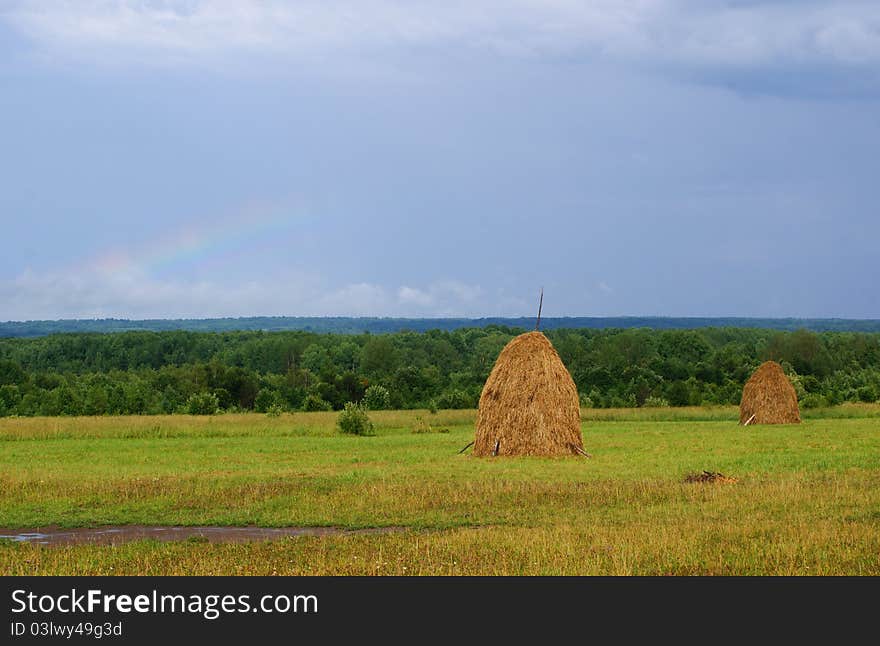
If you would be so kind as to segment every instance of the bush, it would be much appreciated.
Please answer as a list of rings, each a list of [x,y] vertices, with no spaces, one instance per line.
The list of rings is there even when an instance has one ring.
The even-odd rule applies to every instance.
[[[793,371],[787,375],[790,382],[795,390],[798,401],[802,401],[807,394],[807,391],[800,376]]]
[[[450,433],[449,429],[445,428],[435,428],[424,420],[421,416],[416,416],[416,422],[411,432],[415,434],[434,433]]]
[[[612,396],[610,404],[612,408],[636,408],[637,404],[635,396],[633,393],[629,393],[626,397],[621,397],[616,395]]]
[[[257,412],[269,412],[270,409],[274,407],[282,407],[282,400],[280,395],[275,391],[263,388],[256,395],[254,402],[254,407]]]
[[[219,408],[219,402],[218,398],[214,393],[208,392],[202,392],[190,396],[186,403],[186,410],[191,415],[211,415],[216,414]]]
[[[805,389],[808,393],[819,393],[821,389],[821,383],[815,376],[811,375],[802,375],[801,378],[803,385]]]
[[[266,411],[267,417],[274,418],[280,417],[283,412],[283,408],[279,405],[273,403]]]
[[[20,402],[22,398],[18,386],[6,384],[8,385],[0,386],[0,401],[4,404],[6,409],[10,411]]]
[[[367,413],[367,408],[363,405],[351,402],[347,402],[338,417],[338,426],[343,433],[358,435],[373,435],[373,425]]]
[[[305,398],[302,408],[303,411],[309,412],[328,411],[332,410],[332,405],[317,395],[311,394]]]
[[[428,410],[430,414],[435,415],[437,414],[439,409],[438,408],[437,403],[435,399],[431,399],[429,402],[428,406]]]
[[[674,381],[666,389],[666,395],[665,399],[669,402],[671,406],[687,406],[690,402],[690,392],[687,384],[682,381]]]
[[[369,410],[384,410],[390,408],[390,402],[391,400],[390,393],[387,388],[377,384],[369,386],[365,391],[362,402]]]
[[[212,390],[218,401],[219,408],[228,409],[232,408],[235,403],[230,392],[224,388],[217,388]]]
[[[458,389],[453,389],[442,394],[437,401],[437,407],[445,409],[462,409],[473,408],[475,404],[473,398],[463,391]]]
[[[828,401],[824,396],[812,393],[808,393],[800,403],[800,406],[805,409],[821,408],[828,406]]]
[[[585,393],[581,393],[579,396],[580,407],[585,408],[594,408],[595,404],[593,400],[590,396]]]
[[[669,402],[665,399],[661,397],[649,396],[644,400],[643,406],[651,408],[654,407],[669,407]]]

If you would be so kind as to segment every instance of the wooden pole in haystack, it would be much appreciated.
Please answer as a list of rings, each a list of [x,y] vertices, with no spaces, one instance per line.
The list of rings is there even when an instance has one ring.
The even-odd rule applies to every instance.
[[[541,316],[542,307],[543,299],[543,287],[541,287],[539,304],[539,308],[537,317],[535,330],[537,331],[539,328]]]

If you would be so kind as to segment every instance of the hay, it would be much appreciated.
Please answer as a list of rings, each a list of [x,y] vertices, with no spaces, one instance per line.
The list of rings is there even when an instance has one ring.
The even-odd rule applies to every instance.
[[[501,455],[506,456],[530,455],[537,456],[579,455],[583,451],[578,394],[574,382],[551,343],[541,332],[536,331],[517,336],[507,344],[500,354],[486,382],[480,398],[473,454],[477,456]]]
[[[727,476],[719,472],[708,471],[704,470],[702,473],[696,474],[688,474],[683,481],[686,483],[736,483],[738,479],[732,476]]]
[[[768,360],[756,370],[744,386],[740,407],[740,424],[788,424],[801,423],[796,392],[778,363]]]

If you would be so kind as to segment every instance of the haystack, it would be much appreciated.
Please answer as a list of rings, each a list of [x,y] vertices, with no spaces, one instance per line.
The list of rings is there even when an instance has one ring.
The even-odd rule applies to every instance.
[[[786,424],[801,423],[796,392],[786,376],[781,366],[776,361],[767,361],[757,368],[744,386],[740,407],[740,424]]]
[[[477,456],[501,455],[506,456],[526,455],[555,456],[584,454],[580,425],[579,399],[575,383],[549,340],[541,332],[535,331],[517,336],[507,344],[501,352],[487,380],[480,397],[473,454]]]

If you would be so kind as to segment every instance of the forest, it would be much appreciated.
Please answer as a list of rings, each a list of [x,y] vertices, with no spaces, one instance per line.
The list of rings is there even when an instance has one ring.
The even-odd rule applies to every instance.
[[[188,319],[84,319],[17,321],[0,321],[0,337],[34,337],[63,333],[150,331],[157,332],[177,330],[208,332],[252,331],[307,331],[320,333],[353,334],[371,333],[378,334],[407,331],[420,332],[489,326],[530,327],[534,325],[534,318],[524,317],[513,318],[497,317],[471,319],[461,318],[328,317],[255,316],[251,317]],[[649,317],[624,316],[620,317],[543,317],[541,324],[542,329],[604,329],[611,328],[692,329],[710,327],[760,328],[793,331],[804,329],[813,331],[866,332],[880,332],[880,320],[873,319],[701,317]]]
[[[255,411],[270,414],[296,410],[340,410],[346,402],[362,402],[372,409],[446,409],[475,407],[484,382],[501,348],[523,328],[492,325],[479,328],[349,335],[300,331],[250,331],[204,332],[182,331],[54,334],[38,338],[0,338],[0,416],[146,414],[210,414],[225,411]],[[850,402],[874,402],[880,399],[880,333],[791,331],[749,328],[715,327],[686,330],[628,329],[554,329],[546,331],[577,384],[583,407],[624,407],[738,404],[743,382],[764,359],[780,360],[798,393],[802,408],[811,408]]]

